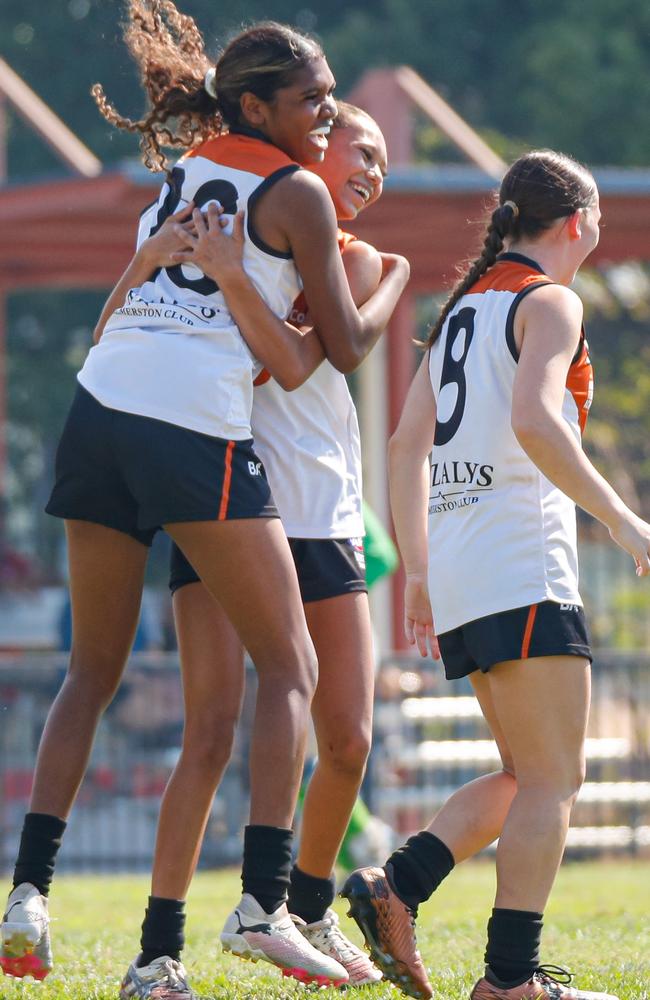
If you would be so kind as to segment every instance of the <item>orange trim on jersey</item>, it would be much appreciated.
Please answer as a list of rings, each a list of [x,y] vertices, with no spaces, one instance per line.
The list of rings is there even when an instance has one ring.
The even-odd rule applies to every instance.
[[[523,263],[507,260],[496,262],[469,290],[467,294],[479,293],[491,290],[498,291],[519,292],[533,284],[553,283],[551,278],[537,270]]]
[[[525,659],[528,658],[531,639],[537,612],[538,604],[534,604],[530,606],[523,639],[521,651],[521,659]]]
[[[263,385],[270,381],[272,377],[269,371],[264,367],[253,382],[253,386],[256,387]]]
[[[339,249],[341,253],[345,250],[348,245],[355,241],[358,241],[358,237],[350,233],[344,231],[339,228],[337,231],[337,237]]]
[[[593,396],[593,370],[587,342],[583,330],[581,334],[580,342],[577,354],[569,369],[566,382],[566,386],[573,397],[578,413],[578,420],[581,433],[584,431]]]
[[[299,165],[278,148],[262,140],[238,134],[225,134],[202,144],[188,154],[189,157],[203,157],[224,166],[243,171],[262,177],[267,177],[283,167]]]
[[[230,492],[232,473],[232,455],[235,444],[234,440],[229,440],[226,451],[224,477],[221,499],[218,516],[218,521],[226,520]]]
[[[498,260],[469,290],[468,294],[481,293],[489,291],[503,291],[518,294],[536,285],[553,284],[552,279],[535,268],[527,265],[524,261]],[[567,377],[566,386],[573,397],[578,413],[578,422],[581,433],[584,431],[593,394],[593,371],[583,328],[581,332],[580,342],[576,356],[572,362]]]

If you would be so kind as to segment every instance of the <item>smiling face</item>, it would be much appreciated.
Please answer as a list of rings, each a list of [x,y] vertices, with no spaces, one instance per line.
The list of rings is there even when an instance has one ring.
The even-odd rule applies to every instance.
[[[319,56],[296,72],[290,85],[277,90],[270,102],[263,101],[249,92],[243,95],[241,101],[242,115],[247,123],[260,131],[274,144],[294,160],[306,166],[311,166],[322,162],[328,147],[328,138],[337,110],[333,95],[335,80],[325,59]]]
[[[323,162],[309,168],[321,177],[327,186],[335,206],[338,220],[352,220],[365,208],[376,201],[381,194],[387,169],[387,155],[384,137],[373,119],[361,114],[342,127],[335,126],[330,135],[329,148]]]

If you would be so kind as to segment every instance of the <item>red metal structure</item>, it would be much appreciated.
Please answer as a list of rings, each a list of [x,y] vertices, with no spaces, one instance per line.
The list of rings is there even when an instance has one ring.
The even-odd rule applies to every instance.
[[[471,128],[413,71],[404,67],[393,70],[378,70],[367,73],[350,97],[376,117],[386,136],[391,171],[382,200],[353,227],[358,235],[379,248],[404,254],[411,262],[411,281],[391,324],[387,340],[386,363],[369,390],[388,413],[383,423],[383,440],[396,424],[412,376],[416,355],[412,342],[416,334],[416,298],[437,292],[454,281],[454,265],[475,251],[493,188],[505,165]],[[48,287],[109,289],[132,255],[136,219],[144,206],[156,197],[160,181],[135,164],[97,174],[92,159],[83,158],[85,175],[38,183],[0,187],[0,339],[3,332],[3,298],[15,291]],[[596,170],[606,228],[592,259],[594,263],[647,258],[650,227],[650,171]],[[473,160],[473,166],[412,166],[411,110],[414,102]],[[401,647],[401,580],[395,579],[392,604],[392,628],[382,629],[386,646]],[[54,139],[48,132],[48,142],[65,146],[67,164],[80,164],[62,132]],[[0,340],[0,425],[4,413],[3,340]],[[376,485],[369,500],[385,516],[386,500]],[[0,60],[0,96],[7,95],[7,78]],[[0,448],[0,476],[4,459]]]

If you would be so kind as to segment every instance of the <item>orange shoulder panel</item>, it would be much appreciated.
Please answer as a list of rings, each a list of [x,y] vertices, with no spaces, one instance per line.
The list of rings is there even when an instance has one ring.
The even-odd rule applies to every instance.
[[[517,293],[521,291],[531,284],[552,283],[552,279],[537,270],[519,262],[507,261],[499,261],[484,274],[470,289],[468,294],[484,292],[489,290],[500,291],[507,291]]]
[[[202,144],[187,155],[195,157],[203,157],[225,166],[254,174],[261,177],[266,177],[285,166],[298,165],[279,149],[271,144],[248,136],[225,134]]]
[[[581,433],[584,431],[593,397],[593,370],[587,342],[583,330],[581,336],[579,347],[576,356],[569,369],[566,383],[567,389],[571,392],[577,408],[579,424]]]

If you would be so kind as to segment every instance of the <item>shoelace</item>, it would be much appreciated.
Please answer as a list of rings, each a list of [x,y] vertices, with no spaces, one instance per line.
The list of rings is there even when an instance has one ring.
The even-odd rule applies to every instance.
[[[343,956],[351,959],[355,957],[355,952],[352,945],[345,937],[339,927],[338,915],[332,913],[321,920],[311,925],[311,928],[317,932],[322,932],[324,937],[333,941],[335,949]]]
[[[535,975],[539,976],[542,982],[546,982],[561,986],[569,986],[574,978],[573,974],[562,967],[554,965],[541,965],[535,971]]]
[[[409,917],[409,921],[413,932],[413,939],[417,947],[416,921],[417,915],[417,910],[413,910],[405,904],[404,904]]]
[[[165,977],[167,981],[164,985],[168,986],[175,992],[181,992],[188,989],[187,983],[181,975],[181,969],[184,974],[184,969],[180,963],[175,963],[172,959],[165,962],[163,966]]]

